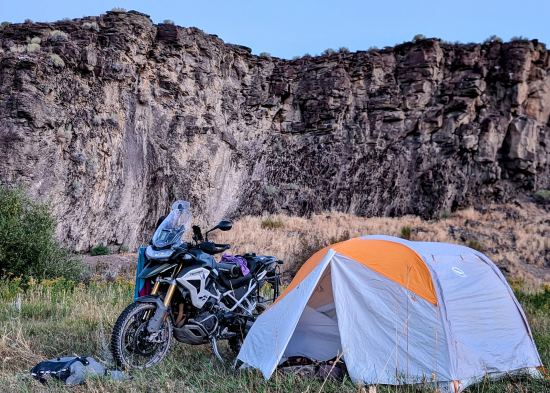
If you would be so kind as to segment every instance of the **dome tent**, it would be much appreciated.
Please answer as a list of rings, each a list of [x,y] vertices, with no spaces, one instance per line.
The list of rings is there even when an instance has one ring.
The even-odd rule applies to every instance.
[[[511,289],[497,267],[482,253],[464,246],[443,243],[410,241],[388,236],[366,236],[331,245],[317,252],[306,261],[288,287],[271,307],[255,321],[237,357],[247,366],[259,369],[266,378],[270,377],[278,365],[291,356],[301,356],[322,361],[341,355],[353,381],[368,384],[388,384],[393,385],[432,382],[444,391],[456,393],[485,376],[496,377],[512,372],[527,372],[538,375],[537,367],[542,365],[525,316]]]

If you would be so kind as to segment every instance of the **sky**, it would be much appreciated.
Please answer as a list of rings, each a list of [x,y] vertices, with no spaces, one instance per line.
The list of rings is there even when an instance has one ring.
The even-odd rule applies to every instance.
[[[448,41],[479,42],[494,34],[505,40],[515,36],[523,36],[550,44],[550,0],[524,0],[520,1],[502,0],[344,0],[195,0],[132,0],[0,0],[0,21],[19,22],[29,19],[36,21],[47,21],[101,14],[115,7],[136,10],[150,15],[155,24],[168,19],[183,27],[195,26],[208,33],[217,35],[226,42],[248,46],[257,54],[265,52],[277,57],[290,58],[308,53],[315,55],[328,48],[337,49],[343,46],[353,51],[394,45],[411,40],[417,33],[429,37],[437,37]]]

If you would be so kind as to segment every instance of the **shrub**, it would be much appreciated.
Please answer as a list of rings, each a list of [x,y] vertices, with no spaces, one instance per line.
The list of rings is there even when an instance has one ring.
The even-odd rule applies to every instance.
[[[485,44],[496,42],[501,43],[503,42],[501,38],[496,35],[491,35],[484,41],[484,45]]]
[[[105,255],[109,255],[110,253],[110,251],[108,247],[104,245],[101,244],[91,248],[90,253],[90,255],[94,256]]]
[[[11,23],[6,21],[2,22],[1,22],[0,26],[0,30],[2,30],[10,25],[11,25]]]
[[[53,30],[49,35],[49,40],[53,42],[59,42],[66,41],[68,38],[68,34],[63,31],[57,30]]]
[[[528,37],[520,36],[514,36],[509,40],[512,42],[525,42],[530,41]]]
[[[118,252],[121,253],[128,253],[130,250],[128,246],[124,244],[120,246]]]
[[[340,53],[348,53],[351,51],[346,47],[340,47],[338,51]]]
[[[28,43],[36,44],[40,44],[41,42],[41,38],[36,36],[29,39],[28,38]]]
[[[113,7],[111,10],[111,12],[126,12],[127,10],[125,8],[119,7]]]
[[[271,58],[271,54],[267,52],[261,52],[260,54],[259,52],[259,57],[267,58]]]
[[[550,190],[546,189],[542,189],[535,192],[534,196],[535,200],[539,202],[546,203],[550,202]]]
[[[477,240],[473,239],[471,239],[467,241],[467,245],[468,247],[476,250],[482,252],[486,249],[485,248],[483,244]]]
[[[65,64],[63,60],[59,55],[52,53],[51,55],[50,53],[50,58],[54,66],[59,67],[57,68],[62,68],[66,65]]]
[[[28,45],[27,43],[26,51],[29,53],[35,52],[39,50],[40,50],[40,44],[36,43],[29,43]]]
[[[174,21],[169,19],[165,19],[163,22],[163,24],[171,25],[175,25]]]
[[[90,30],[99,31],[99,27],[97,23],[94,21],[90,22],[84,22],[82,25],[83,28],[86,29]]]
[[[336,53],[332,48],[328,48],[326,49],[321,53],[326,56],[331,55],[335,53]]]
[[[404,239],[409,240],[411,239],[412,232],[412,228],[409,226],[403,226],[400,231],[400,237]]]
[[[32,24],[33,22],[33,20],[27,18],[27,19],[24,20],[24,24]]]
[[[64,277],[70,279],[81,279],[86,271],[82,261],[60,246],[55,238],[55,229],[56,223],[47,204],[39,203],[31,200],[22,189],[10,188],[0,185],[0,277],[20,277],[27,281],[31,276],[39,279],[59,277]]]
[[[261,221],[261,228],[264,229],[270,229],[270,230],[283,228],[284,227],[284,223],[283,222],[280,218],[268,217]]]
[[[413,37],[412,41],[414,42],[418,42],[423,40],[427,38],[423,35],[421,34],[417,34]]]

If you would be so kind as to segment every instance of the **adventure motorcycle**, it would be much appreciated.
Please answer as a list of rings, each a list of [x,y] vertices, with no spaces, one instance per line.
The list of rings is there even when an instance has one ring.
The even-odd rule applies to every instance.
[[[173,337],[180,342],[193,345],[210,343],[216,357],[223,361],[218,346],[218,340],[227,340],[231,351],[236,354],[256,317],[265,309],[267,300],[259,292],[266,283],[270,284],[272,291],[271,299],[275,299],[279,293],[280,276],[278,265],[283,262],[271,256],[242,255],[250,272],[243,276],[242,269],[238,264],[216,262],[213,256],[230,248],[229,244],[217,244],[208,240],[208,233],[216,229],[226,231],[231,229],[232,222],[223,220],[203,235],[199,226],[193,226],[193,242],[185,242],[181,239],[190,227],[191,218],[189,202],[176,201],[167,217],[158,226],[145,253],[146,263],[138,278],[146,280],[144,288],[152,288],[149,294],[139,297],[122,312],[115,324],[111,339],[111,351],[118,366],[127,369],[149,367],[163,360],[167,355]]]

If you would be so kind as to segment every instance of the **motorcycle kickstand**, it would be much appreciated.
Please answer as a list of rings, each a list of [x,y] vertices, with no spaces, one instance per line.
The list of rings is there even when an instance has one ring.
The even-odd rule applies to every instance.
[[[212,350],[216,358],[222,363],[224,363],[224,361],[219,352],[216,338],[214,337],[213,336],[210,340]]]

